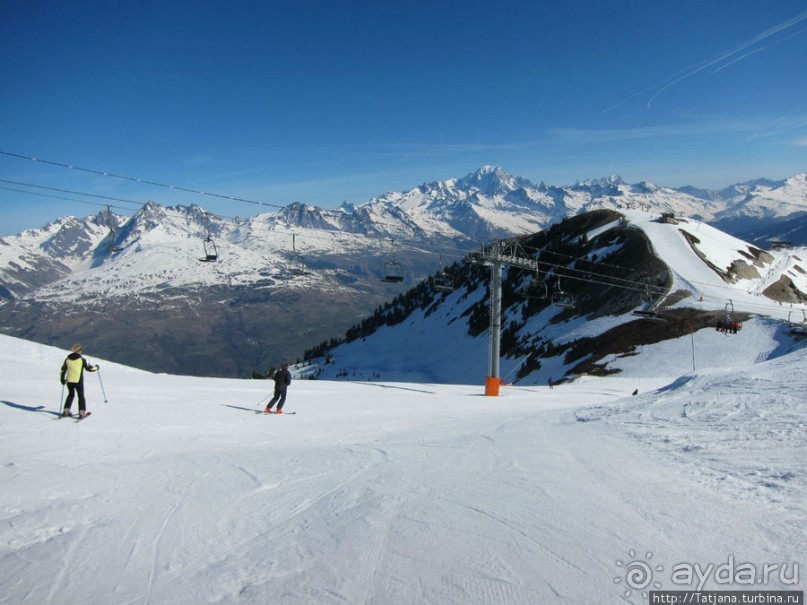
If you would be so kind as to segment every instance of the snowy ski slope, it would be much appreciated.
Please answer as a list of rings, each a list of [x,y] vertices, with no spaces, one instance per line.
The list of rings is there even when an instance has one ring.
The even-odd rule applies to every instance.
[[[645,603],[641,588],[627,572],[628,563],[652,562],[652,581],[665,589],[740,589],[748,586],[719,584],[714,575],[685,586],[671,571],[681,565],[719,566],[733,560],[781,569],[753,589],[804,589],[807,426],[805,348],[792,341],[777,322],[759,321],[732,338],[733,346],[698,349],[710,366],[694,373],[661,362],[689,346],[689,338],[655,345],[638,356],[621,360],[625,370],[618,378],[582,379],[568,385],[505,388],[499,398],[483,397],[482,384],[360,383],[296,380],[291,384],[285,417],[256,414],[271,391],[267,381],[194,378],[146,373],[96,359],[88,342],[87,357],[100,363],[106,404],[98,375],[86,377],[91,418],[80,423],[58,417],[60,388],[56,375],[66,352],[0,335],[0,367],[8,377],[0,401],[0,596],[3,603],[100,604],[313,604],[522,604]]]

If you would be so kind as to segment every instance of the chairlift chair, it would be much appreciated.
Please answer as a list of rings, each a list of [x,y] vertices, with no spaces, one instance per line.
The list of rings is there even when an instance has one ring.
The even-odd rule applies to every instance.
[[[663,321],[668,319],[662,315],[651,307],[650,309],[639,309],[632,311],[633,315],[637,316],[643,319]]]
[[[204,262],[216,262],[218,258],[218,253],[216,245],[213,239],[209,235],[203,242],[205,254],[205,257],[201,259]]]
[[[384,263],[384,274],[382,281],[389,283],[400,283],[404,281],[403,269],[400,263],[396,262],[394,259]]]
[[[296,235],[292,233],[292,253],[290,259],[290,264],[288,270],[292,275],[301,276],[309,275],[310,273],[307,269],[302,255],[296,251],[296,245],[295,241]]]
[[[404,281],[404,273],[402,265],[395,260],[395,243],[392,239],[392,246],[393,252],[390,260],[384,263],[383,269],[385,270],[381,281],[389,283],[400,283]]]
[[[539,299],[544,300],[549,298],[549,292],[545,281],[541,279],[538,274],[536,274],[522,293],[523,298],[528,299]]]
[[[666,318],[659,314],[657,310],[656,311],[658,301],[654,302],[652,292],[649,284],[645,284],[645,290],[643,298],[645,304],[642,309],[637,309],[633,310],[632,314],[645,319],[666,321]]]
[[[440,260],[440,269],[434,277],[432,281],[434,289],[441,292],[451,292],[455,289],[453,278],[444,270],[442,262],[442,254]]]
[[[288,270],[292,275],[301,276],[310,275],[310,273],[307,269],[301,255],[297,254],[293,254],[290,260],[290,264]]]
[[[791,317],[794,313],[798,314],[798,312],[790,311],[788,315],[788,321],[790,332],[794,334],[801,335],[807,335],[807,314],[802,310],[801,312],[802,316],[802,320],[797,322],[797,316],[796,319],[791,319]]]
[[[563,291],[559,277],[557,283],[557,290],[551,295],[551,304],[564,308],[575,308],[575,300],[573,295]]]
[[[453,281],[449,275],[441,271],[433,279],[433,286],[435,290],[442,292],[451,292],[454,290],[454,286]]]
[[[203,241],[204,252],[205,254],[204,258],[198,259],[204,262],[216,262],[218,258],[218,252],[216,244],[212,238],[208,213],[204,213],[205,226],[207,234],[205,239]]]
[[[110,228],[110,234],[106,237],[108,238],[108,242],[107,246],[109,253],[115,253],[120,252],[125,248],[117,243],[118,235],[118,231],[114,228]]]
[[[718,329],[719,329],[726,334],[736,334],[741,327],[741,324],[735,319],[733,302],[729,300],[724,309],[723,321],[718,324]]]
[[[575,308],[575,303],[574,299],[572,295],[564,292],[556,292],[552,294],[551,303],[556,306],[564,308]]]
[[[724,322],[728,324],[734,321],[734,310],[733,301],[729,300],[724,309]]]
[[[109,253],[114,253],[122,251],[124,248],[116,244],[118,233],[114,225],[115,220],[111,212],[110,206],[107,206],[107,225],[109,228],[110,232],[107,238],[107,248]]]

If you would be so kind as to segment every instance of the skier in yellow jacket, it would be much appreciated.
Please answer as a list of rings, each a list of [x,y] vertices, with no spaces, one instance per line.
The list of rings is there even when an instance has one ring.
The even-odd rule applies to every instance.
[[[77,344],[72,346],[71,353],[65,360],[61,368],[60,379],[62,384],[68,386],[68,394],[64,404],[62,416],[72,416],[71,407],[74,397],[77,393],[78,397],[79,418],[83,418],[87,414],[86,409],[86,403],[84,395],[83,374],[84,369],[93,373],[99,369],[98,365],[90,365],[85,358],[81,356],[82,350],[81,345]]]

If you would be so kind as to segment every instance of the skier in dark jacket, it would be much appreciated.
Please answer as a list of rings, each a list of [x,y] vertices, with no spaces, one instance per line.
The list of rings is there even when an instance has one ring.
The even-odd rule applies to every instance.
[[[71,349],[71,353],[65,360],[61,368],[60,379],[62,385],[67,385],[68,389],[68,394],[64,404],[62,416],[72,416],[71,407],[74,397],[77,393],[78,399],[79,417],[83,418],[86,414],[86,403],[84,394],[83,375],[85,369],[93,373],[99,369],[98,365],[90,365],[85,358],[81,356],[82,350],[81,345],[75,344]]]
[[[274,395],[267,405],[265,412],[270,413],[273,406],[277,403],[276,413],[282,414],[282,409],[286,399],[287,389],[291,382],[291,375],[288,369],[288,364],[284,363],[280,369],[276,371],[273,378],[275,383],[274,391]]]

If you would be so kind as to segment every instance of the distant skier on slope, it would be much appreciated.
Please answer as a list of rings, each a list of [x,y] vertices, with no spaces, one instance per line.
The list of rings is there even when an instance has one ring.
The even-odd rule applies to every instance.
[[[273,406],[277,403],[276,413],[282,414],[282,409],[286,399],[287,389],[291,382],[291,374],[288,369],[288,364],[284,363],[280,369],[276,371],[273,378],[275,383],[274,391],[274,395],[267,405],[265,412],[270,413]]]
[[[83,418],[87,415],[83,381],[83,370],[94,372],[100,369],[98,365],[93,366],[88,363],[86,359],[81,356],[82,348],[80,344],[74,344],[69,354],[61,367],[60,378],[62,385],[67,385],[68,389],[68,394],[63,406],[62,416],[72,416],[71,407],[74,397],[77,393],[78,397],[79,418]]]

